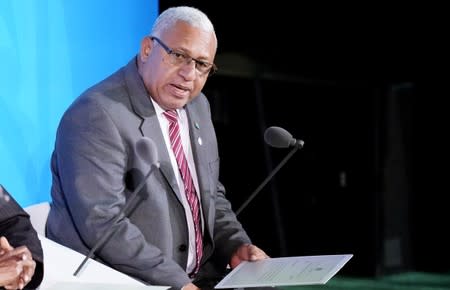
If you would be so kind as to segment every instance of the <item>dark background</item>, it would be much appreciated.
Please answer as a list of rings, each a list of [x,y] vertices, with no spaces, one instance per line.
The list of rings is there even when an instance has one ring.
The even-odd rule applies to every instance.
[[[448,118],[445,105],[448,94],[444,48],[445,22],[440,13],[442,8],[406,5],[362,6],[354,5],[347,7],[322,3],[315,7],[292,1],[276,1],[269,5],[256,2],[244,8],[243,1],[178,1],[160,0],[160,9],[178,5],[190,5],[203,10],[214,23],[219,42],[216,62],[220,71],[208,80],[204,92],[210,101],[221,153],[221,180],[227,188],[227,194],[235,209],[239,208],[270,172],[292,149],[272,149],[264,143],[263,134],[268,126],[281,126],[306,143],[304,148],[298,151],[242,212],[239,217],[254,242],[273,256],[311,255],[353,253],[354,257],[342,270],[342,274],[358,276],[376,276],[402,271],[449,271],[448,229],[449,213],[444,199],[448,192],[447,175],[448,171],[446,138]]]

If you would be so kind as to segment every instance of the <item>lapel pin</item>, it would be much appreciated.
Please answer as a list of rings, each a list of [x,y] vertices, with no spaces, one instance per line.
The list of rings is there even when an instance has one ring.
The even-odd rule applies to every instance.
[[[198,137],[198,141],[199,145],[203,145],[201,144],[203,143],[201,137]]]
[[[196,129],[199,129],[200,127],[198,123],[196,121],[194,125]]]

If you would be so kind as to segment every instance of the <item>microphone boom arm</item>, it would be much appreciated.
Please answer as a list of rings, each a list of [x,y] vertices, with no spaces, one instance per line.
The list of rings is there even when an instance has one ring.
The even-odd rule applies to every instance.
[[[123,208],[122,207],[121,213],[116,218],[112,224],[115,225],[122,219],[127,216],[127,212],[130,206],[134,204],[135,197],[140,197],[144,199],[143,195],[139,193],[142,189],[146,183],[145,181],[149,178],[152,173],[154,169],[159,167],[159,163],[155,165],[151,165],[151,169],[147,172],[146,176],[142,180],[142,181],[134,191],[135,194],[128,200]],[[117,228],[109,227],[107,231],[103,237],[94,245],[74,273],[73,276],[78,276],[79,273],[88,260],[93,256],[95,251],[102,245],[103,245],[105,241],[109,239],[110,236],[114,233]]]
[[[254,190],[254,191],[244,203],[236,210],[235,215],[238,216],[241,212],[256,196],[261,190],[273,177],[281,168],[293,155],[297,150],[303,147],[303,141],[301,140],[296,140],[296,142],[293,149],[286,156],[274,169],[266,178],[260,185],[259,187]]]

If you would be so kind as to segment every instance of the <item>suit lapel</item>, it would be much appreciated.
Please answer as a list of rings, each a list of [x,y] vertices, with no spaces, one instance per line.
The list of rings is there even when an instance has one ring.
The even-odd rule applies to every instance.
[[[210,193],[211,191],[210,186],[209,175],[210,177],[209,171],[206,148],[206,144],[204,142],[205,138],[204,137],[207,132],[205,132],[201,125],[201,113],[197,111],[197,107],[191,102],[186,107],[186,111],[188,116],[189,122],[190,140],[193,152],[194,162],[195,162],[198,181],[201,198],[202,207],[204,216],[206,221],[210,221]]]
[[[162,174],[166,179],[170,186],[177,196],[181,202],[181,195],[172,167],[170,159],[161,130],[156,114],[155,112],[151,117],[144,118],[142,125],[142,129],[143,135],[153,139],[153,140],[157,146],[160,162],[160,170]],[[151,101],[150,103],[153,107]]]

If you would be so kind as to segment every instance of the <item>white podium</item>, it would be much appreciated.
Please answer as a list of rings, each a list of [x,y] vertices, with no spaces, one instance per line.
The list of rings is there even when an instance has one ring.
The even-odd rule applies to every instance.
[[[73,274],[80,264],[84,260],[85,256],[69,248],[55,242],[39,234],[44,254],[44,278],[38,290],[114,290],[118,289],[131,290],[161,290],[170,288],[165,286],[148,286],[135,279],[92,259],[88,260],[83,269],[76,277]]]

